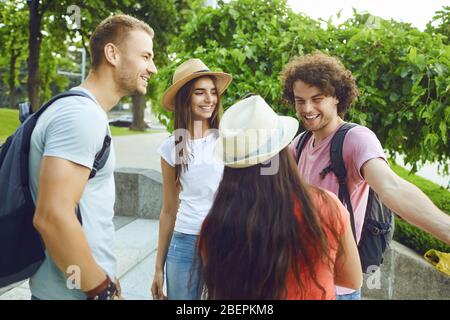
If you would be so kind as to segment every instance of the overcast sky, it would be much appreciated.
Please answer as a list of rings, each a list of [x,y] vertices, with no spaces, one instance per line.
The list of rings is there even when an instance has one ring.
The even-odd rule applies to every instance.
[[[450,0],[287,0],[288,3],[295,12],[302,12],[314,19],[321,18],[327,20],[330,16],[334,16],[334,20],[337,20],[335,16],[337,12],[342,9],[342,16],[340,21],[344,20],[352,15],[352,6],[360,12],[367,11],[373,15],[388,19],[393,18],[394,20],[411,23],[422,31],[425,27],[427,22],[433,17],[435,12],[439,10],[444,6],[450,6]]]

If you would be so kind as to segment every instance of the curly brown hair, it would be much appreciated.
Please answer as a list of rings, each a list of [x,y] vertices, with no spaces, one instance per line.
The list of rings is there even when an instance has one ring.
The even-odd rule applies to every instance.
[[[325,95],[335,97],[339,100],[337,107],[339,116],[343,117],[352,103],[359,94],[355,80],[350,71],[343,65],[341,61],[334,57],[318,52],[300,57],[296,57],[287,64],[282,72],[282,86],[283,96],[289,104],[294,104],[294,99],[293,86],[295,82],[299,80],[309,85],[319,88]]]

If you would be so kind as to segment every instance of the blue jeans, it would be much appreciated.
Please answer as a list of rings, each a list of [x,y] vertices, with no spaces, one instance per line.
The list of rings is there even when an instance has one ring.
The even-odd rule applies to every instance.
[[[194,300],[199,299],[198,288],[198,268],[194,268],[194,258],[196,246],[197,235],[190,235],[174,231],[167,254],[166,263],[166,271],[167,295],[169,300]]]
[[[336,295],[336,300],[361,300],[361,291],[360,289],[350,294]]]

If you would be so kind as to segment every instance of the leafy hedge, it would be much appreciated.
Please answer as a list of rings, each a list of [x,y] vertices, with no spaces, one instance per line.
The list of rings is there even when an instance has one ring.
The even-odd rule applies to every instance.
[[[400,218],[396,216],[396,224],[395,228],[394,239],[407,246],[422,255],[429,249],[436,249],[445,252],[450,252],[450,246],[435,238],[431,235],[409,224]],[[450,192],[425,179],[418,176],[409,174],[407,170],[395,164],[391,163],[390,166],[398,175],[417,186],[431,199],[434,204],[446,213],[450,215]]]
[[[349,113],[348,118],[371,128],[377,135],[384,146],[392,155],[396,152],[406,155],[405,161],[413,166],[414,171],[417,165],[428,161],[441,163],[444,169],[448,170],[450,155],[449,133],[447,129],[450,119],[450,47],[443,44],[443,36],[419,31],[408,24],[374,18],[368,14],[354,13],[353,17],[337,27],[329,23],[314,20],[302,14],[295,14],[286,4],[285,0],[239,0],[223,4],[217,9],[209,7],[198,10],[190,22],[183,27],[180,35],[174,39],[168,51],[173,63],[163,69],[155,79],[160,97],[170,82],[175,66],[187,58],[198,57],[212,68],[223,70],[232,74],[234,79],[224,98],[224,107],[229,106],[248,91],[260,93],[279,114],[295,115],[293,108],[285,104],[281,98],[280,73],[285,64],[293,57],[319,50],[339,57],[356,77],[361,96]],[[157,113],[171,131],[173,125],[171,115],[165,112],[158,101],[154,101]]]

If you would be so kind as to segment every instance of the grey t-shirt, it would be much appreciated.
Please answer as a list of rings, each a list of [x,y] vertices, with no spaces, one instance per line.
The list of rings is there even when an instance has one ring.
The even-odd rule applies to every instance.
[[[67,160],[91,169],[96,155],[101,150],[106,133],[109,129],[107,115],[98,103],[84,97],[67,97],[58,100],[50,106],[40,117],[33,132],[31,139],[29,161],[30,187],[35,201],[38,193],[38,180],[42,156],[51,156]],[[112,143],[108,160],[105,165],[94,178],[89,180],[86,185],[79,204],[82,217],[82,228],[96,262],[112,279],[116,276],[116,259],[113,252],[115,230],[113,224],[115,193],[114,177],[115,155]],[[73,269],[65,274],[59,270],[46,251],[46,258],[40,268],[30,280],[30,288],[33,295],[40,299],[85,299],[84,293],[77,289],[67,289],[67,277],[72,275]],[[95,100],[94,96],[86,89],[78,87],[72,89],[81,90],[87,93]]]

